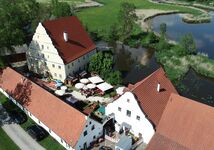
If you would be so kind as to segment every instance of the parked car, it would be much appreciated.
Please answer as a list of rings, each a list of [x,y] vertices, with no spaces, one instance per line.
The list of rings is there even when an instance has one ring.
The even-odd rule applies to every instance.
[[[0,103],[0,122],[1,126],[3,124],[9,123],[11,119],[7,112],[6,111]]]
[[[40,141],[49,135],[48,134],[42,127],[41,127],[37,125],[31,125],[33,126],[29,126],[27,129],[28,134],[34,139],[38,141]]]
[[[112,150],[112,148],[107,146],[102,146],[98,149],[101,150]]]
[[[15,111],[11,112],[9,114],[11,118],[11,119],[14,123],[21,124],[22,124],[27,121],[27,117],[26,114]]]

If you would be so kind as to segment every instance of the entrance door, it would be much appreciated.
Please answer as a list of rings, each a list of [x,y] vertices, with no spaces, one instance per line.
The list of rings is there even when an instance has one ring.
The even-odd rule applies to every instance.
[[[84,144],[84,148],[82,149],[87,150],[87,143],[85,142]]]

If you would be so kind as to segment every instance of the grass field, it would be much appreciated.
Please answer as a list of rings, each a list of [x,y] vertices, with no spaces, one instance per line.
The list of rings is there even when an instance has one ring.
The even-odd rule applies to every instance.
[[[86,0],[58,0],[61,2],[66,2],[70,3],[77,2],[84,2]],[[38,2],[43,3],[48,3],[52,1],[50,0],[35,0]]]
[[[96,0],[99,2],[105,5],[102,7],[94,7],[80,10],[77,14],[77,15],[83,23],[83,24],[87,25],[88,29],[91,31],[97,31],[102,35],[106,34],[113,23],[117,22],[117,16],[120,8],[120,4],[123,2],[124,2],[128,0]],[[156,4],[152,3],[147,0],[131,0],[133,1],[128,1],[129,2],[134,4],[137,8],[138,9],[151,9],[170,10],[177,10],[181,12],[184,12],[189,13],[194,15],[198,15],[202,13],[199,10],[187,8],[185,7],[172,5],[162,4]]]
[[[19,148],[10,138],[4,131],[0,126],[0,150],[21,150]]]

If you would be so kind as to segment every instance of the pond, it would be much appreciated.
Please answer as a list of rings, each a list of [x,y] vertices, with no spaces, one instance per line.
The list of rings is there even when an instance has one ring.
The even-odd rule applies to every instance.
[[[193,36],[196,42],[198,52],[200,52],[208,54],[209,58],[214,58],[214,13],[210,13],[212,17],[212,21],[209,23],[196,24],[192,24],[184,23],[182,20],[182,15],[178,14],[169,15],[159,16],[152,19],[148,22],[151,24],[152,28],[155,32],[159,32],[159,28],[161,23],[166,23],[167,27],[167,37],[172,40],[179,41],[181,36],[187,33],[191,33]]]
[[[153,18],[150,22],[154,31],[159,32],[159,25],[164,22],[167,24],[167,35],[169,39],[177,41],[181,38],[180,37],[186,33],[192,33],[192,34],[196,40],[197,47],[199,52],[207,53],[210,58],[214,59],[214,13],[210,15],[212,15],[212,19],[211,23],[197,24],[187,24],[182,21],[182,16],[178,14],[160,16]],[[150,49],[141,48],[135,49],[137,48],[131,48],[127,46],[122,46],[118,44],[114,47],[115,53],[114,57],[116,62],[115,68],[121,71],[123,76],[123,80],[125,85],[131,83],[133,84],[143,79],[159,68],[161,66],[156,61],[154,55],[154,50]],[[214,80],[203,77],[197,74],[191,69],[187,74],[184,79],[177,84],[176,87],[179,93],[184,96],[209,105],[214,107]]]
[[[197,51],[200,52],[208,54],[209,58],[214,59],[214,13],[212,12],[211,11],[212,20],[210,23],[194,24],[188,24],[182,21],[182,15],[178,14],[159,16],[152,19],[149,23],[151,24],[152,28],[155,32],[159,32],[159,27],[161,23],[166,23],[167,27],[167,37],[171,40],[179,41],[182,35],[183,35],[187,33],[191,33],[193,36],[196,42],[197,47]],[[198,75],[192,70],[190,70],[186,76],[177,88],[180,93],[185,96],[199,101],[206,104],[213,106],[214,106],[214,80],[203,77]]]

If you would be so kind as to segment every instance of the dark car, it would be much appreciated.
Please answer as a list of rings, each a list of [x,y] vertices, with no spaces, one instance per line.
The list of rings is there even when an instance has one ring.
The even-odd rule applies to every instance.
[[[14,111],[13,112],[9,112],[11,113],[9,114],[11,118],[11,119],[13,122],[18,124],[22,124],[27,121],[27,117],[26,114]]]
[[[27,128],[27,130],[28,134],[34,139],[38,141],[40,141],[49,135],[48,134],[42,127],[41,127],[37,125],[33,125]]]
[[[107,146],[102,146],[98,149],[101,150],[112,150],[112,148]]]

